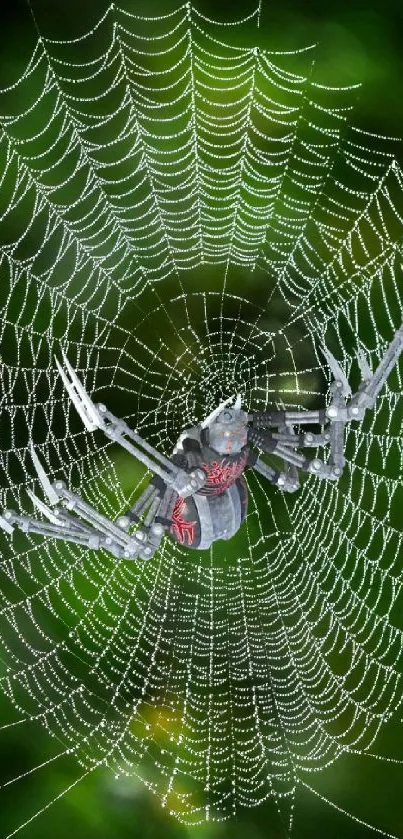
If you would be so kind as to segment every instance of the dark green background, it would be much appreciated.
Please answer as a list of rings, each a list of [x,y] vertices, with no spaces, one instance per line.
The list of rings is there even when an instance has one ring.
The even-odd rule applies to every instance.
[[[368,131],[397,136],[403,135],[403,49],[403,5],[392,1],[364,3],[357,0],[341,0],[336,4],[287,0],[276,4],[263,0],[260,31],[243,35],[270,49],[292,49],[318,42],[315,73],[319,82],[333,84],[364,83],[357,93],[356,122]],[[190,835],[202,839],[228,838],[273,839],[284,835],[271,805],[247,811],[235,822],[187,829],[168,817],[136,781],[125,783],[102,773],[83,781],[23,830],[26,839],[48,836],[69,837],[73,832],[81,839],[157,837],[184,839]],[[383,829],[403,837],[403,766],[381,763],[369,757],[349,756],[310,780],[319,792],[353,814]],[[46,769],[2,789],[0,803],[0,837],[5,836],[75,781],[78,776],[76,764],[55,762]],[[6,85],[16,80],[23,70],[36,39],[36,33],[27,3],[3,0],[1,7],[1,33],[0,85]],[[302,788],[297,793],[294,838],[320,837],[356,839],[378,835],[337,812]],[[67,3],[58,3],[53,0],[32,0],[39,29],[47,36],[67,39],[84,33],[100,16],[106,7],[104,0],[71,0]],[[1,772],[5,780],[28,770],[54,753],[45,733],[25,726],[0,733]],[[250,12],[254,7],[251,2],[238,2],[201,0],[197,7],[209,16],[224,20]],[[403,731],[398,720],[386,730],[376,745],[377,752],[403,758]],[[156,14],[171,10],[179,5],[158,0],[131,2],[126,0],[125,6],[139,13]],[[4,703],[0,712],[5,723],[14,718],[12,710]]]

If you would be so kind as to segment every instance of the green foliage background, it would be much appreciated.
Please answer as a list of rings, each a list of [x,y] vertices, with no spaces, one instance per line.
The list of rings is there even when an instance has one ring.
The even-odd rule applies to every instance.
[[[293,49],[318,42],[316,76],[323,83],[344,85],[360,81],[364,87],[358,92],[355,121],[368,131],[397,136],[403,135],[403,99],[401,95],[403,75],[403,6],[391,0],[380,1],[343,0],[329,5],[319,1],[285,0],[277,3],[263,0],[261,26],[255,42],[273,49]],[[140,783],[116,781],[108,774],[99,774],[81,782],[23,830],[26,839],[55,836],[66,839],[74,832],[81,839],[132,839],[164,836],[168,839],[237,839],[245,835],[250,839],[280,839],[284,834],[271,804],[241,814],[237,822],[186,828],[170,818],[146,792]],[[311,782],[316,789],[341,807],[379,827],[403,837],[402,767],[379,763],[368,758],[350,756],[324,771]],[[77,765],[67,762],[50,765],[45,769],[1,790],[0,809],[0,836],[5,836],[76,781]],[[0,53],[0,85],[7,85],[17,79],[23,70],[36,40],[36,34],[29,8],[23,0],[3,0],[1,12]],[[295,838],[360,839],[377,835],[342,815],[302,789],[296,800]],[[82,34],[98,19],[106,7],[104,0],[72,0],[64,4],[48,0],[32,0],[40,30],[50,37],[69,38]],[[0,733],[0,773],[5,779],[27,772],[54,753],[46,735],[37,729],[17,726]],[[253,7],[251,1],[200,0],[199,9],[211,17],[224,20],[250,12]],[[384,733],[377,746],[378,752],[403,757],[403,733],[397,720]],[[155,14],[167,12],[179,5],[161,0],[139,0],[132,5],[136,13]],[[1,707],[1,716],[4,723],[14,718],[12,709],[4,703]]]

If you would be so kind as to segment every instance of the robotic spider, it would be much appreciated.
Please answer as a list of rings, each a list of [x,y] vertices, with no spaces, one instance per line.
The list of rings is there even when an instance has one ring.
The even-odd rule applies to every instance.
[[[117,558],[149,560],[154,555],[165,535],[191,548],[205,549],[218,539],[230,539],[240,528],[247,511],[247,487],[242,473],[250,466],[284,492],[295,492],[299,487],[299,470],[327,480],[338,481],[344,468],[344,429],[349,420],[363,420],[366,409],[373,407],[376,398],[403,349],[403,324],[396,333],[376,371],[372,373],[364,356],[359,352],[358,360],[363,380],[357,392],[352,395],[344,373],[336,360],[327,349],[323,350],[334,378],[330,388],[331,398],[327,408],[313,411],[275,411],[247,414],[241,409],[241,396],[231,397],[221,404],[199,425],[187,429],[181,434],[170,459],[161,454],[102,405],[93,403],[64,354],[65,369],[56,361],[61,378],[72,401],[88,430],[101,429],[110,440],[119,444],[151,470],[155,475],[133,507],[113,523],[68,489],[62,481],[50,482],[32,447],[31,454],[38,477],[51,506],[44,503],[28,489],[31,500],[48,521],[40,521],[6,509],[0,519],[0,527],[10,535],[16,526],[24,531],[72,542],[93,549],[105,548]],[[254,448],[279,456],[285,462],[284,471],[279,471],[266,464],[257,454]],[[326,462],[297,450],[328,446],[331,454]],[[302,427],[320,425],[320,433],[314,433]]]

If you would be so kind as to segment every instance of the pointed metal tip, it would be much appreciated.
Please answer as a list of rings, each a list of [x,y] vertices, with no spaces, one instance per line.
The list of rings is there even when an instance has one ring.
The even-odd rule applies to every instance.
[[[2,516],[0,516],[0,528],[10,535],[13,534],[14,530],[13,526]]]
[[[343,388],[343,395],[347,396],[351,395],[351,388],[345,374],[338,361],[328,349],[324,343],[323,343],[321,347],[323,353],[327,361],[329,367],[334,377],[335,381],[341,381]]]
[[[62,347],[60,347],[60,351],[62,358],[63,363],[68,367],[70,364],[67,354],[64,348]]]
[[[77,375],[68,358],[64,350],[61,350],[62,354],[63,360],[67,369],[73,377],[73,379],[78,379]]]
[[[31,489],[27,487],[26,489],[27,493],[35,507],[44,514],[46,518],[54,524],[60,525],[60,521],[57,516],[53,514],[50,508],[39,499]]]
[[[363,351],[358,347],[357,354],[357,359],[358,363],[362,376],[364,380],[369,380],[372,376],[372,371],[370,367],[367,359]]]
[[[32,490],[28,487],[26,487],[26,491],[31,500],[35,505],[36,507],[36,502],[40,501],[39,500]]]
[[[55,504],[59,502],[59,497],[53,488],[45,471],[39,459],[34,450],[32,443],[31,443],[29,448],[35,469],[40,482],[45,494],[49,500],[50,504]]]
[[[72,402],[88,431],[93,431],[102,426],[102,421],[100,421],[98,413],[92,401],[88,395],[67,358],[65,352],[61,350],[66,369],[70,376],[70,379],[55,355],[55,359],[56,365],[64,386]]]

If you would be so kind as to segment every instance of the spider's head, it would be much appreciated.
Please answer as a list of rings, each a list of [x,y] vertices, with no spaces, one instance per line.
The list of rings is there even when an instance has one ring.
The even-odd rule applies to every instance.
[[[247,425],[248,415],[241,408],[241,397],[238,395],[233,406],[228,404],[233,401],[232,397],[222,404],[203,422],[202,427],[208,431],[208,444],[215,451],[220,454],[235,454],[240,452],[243,447],[247,444]]]

